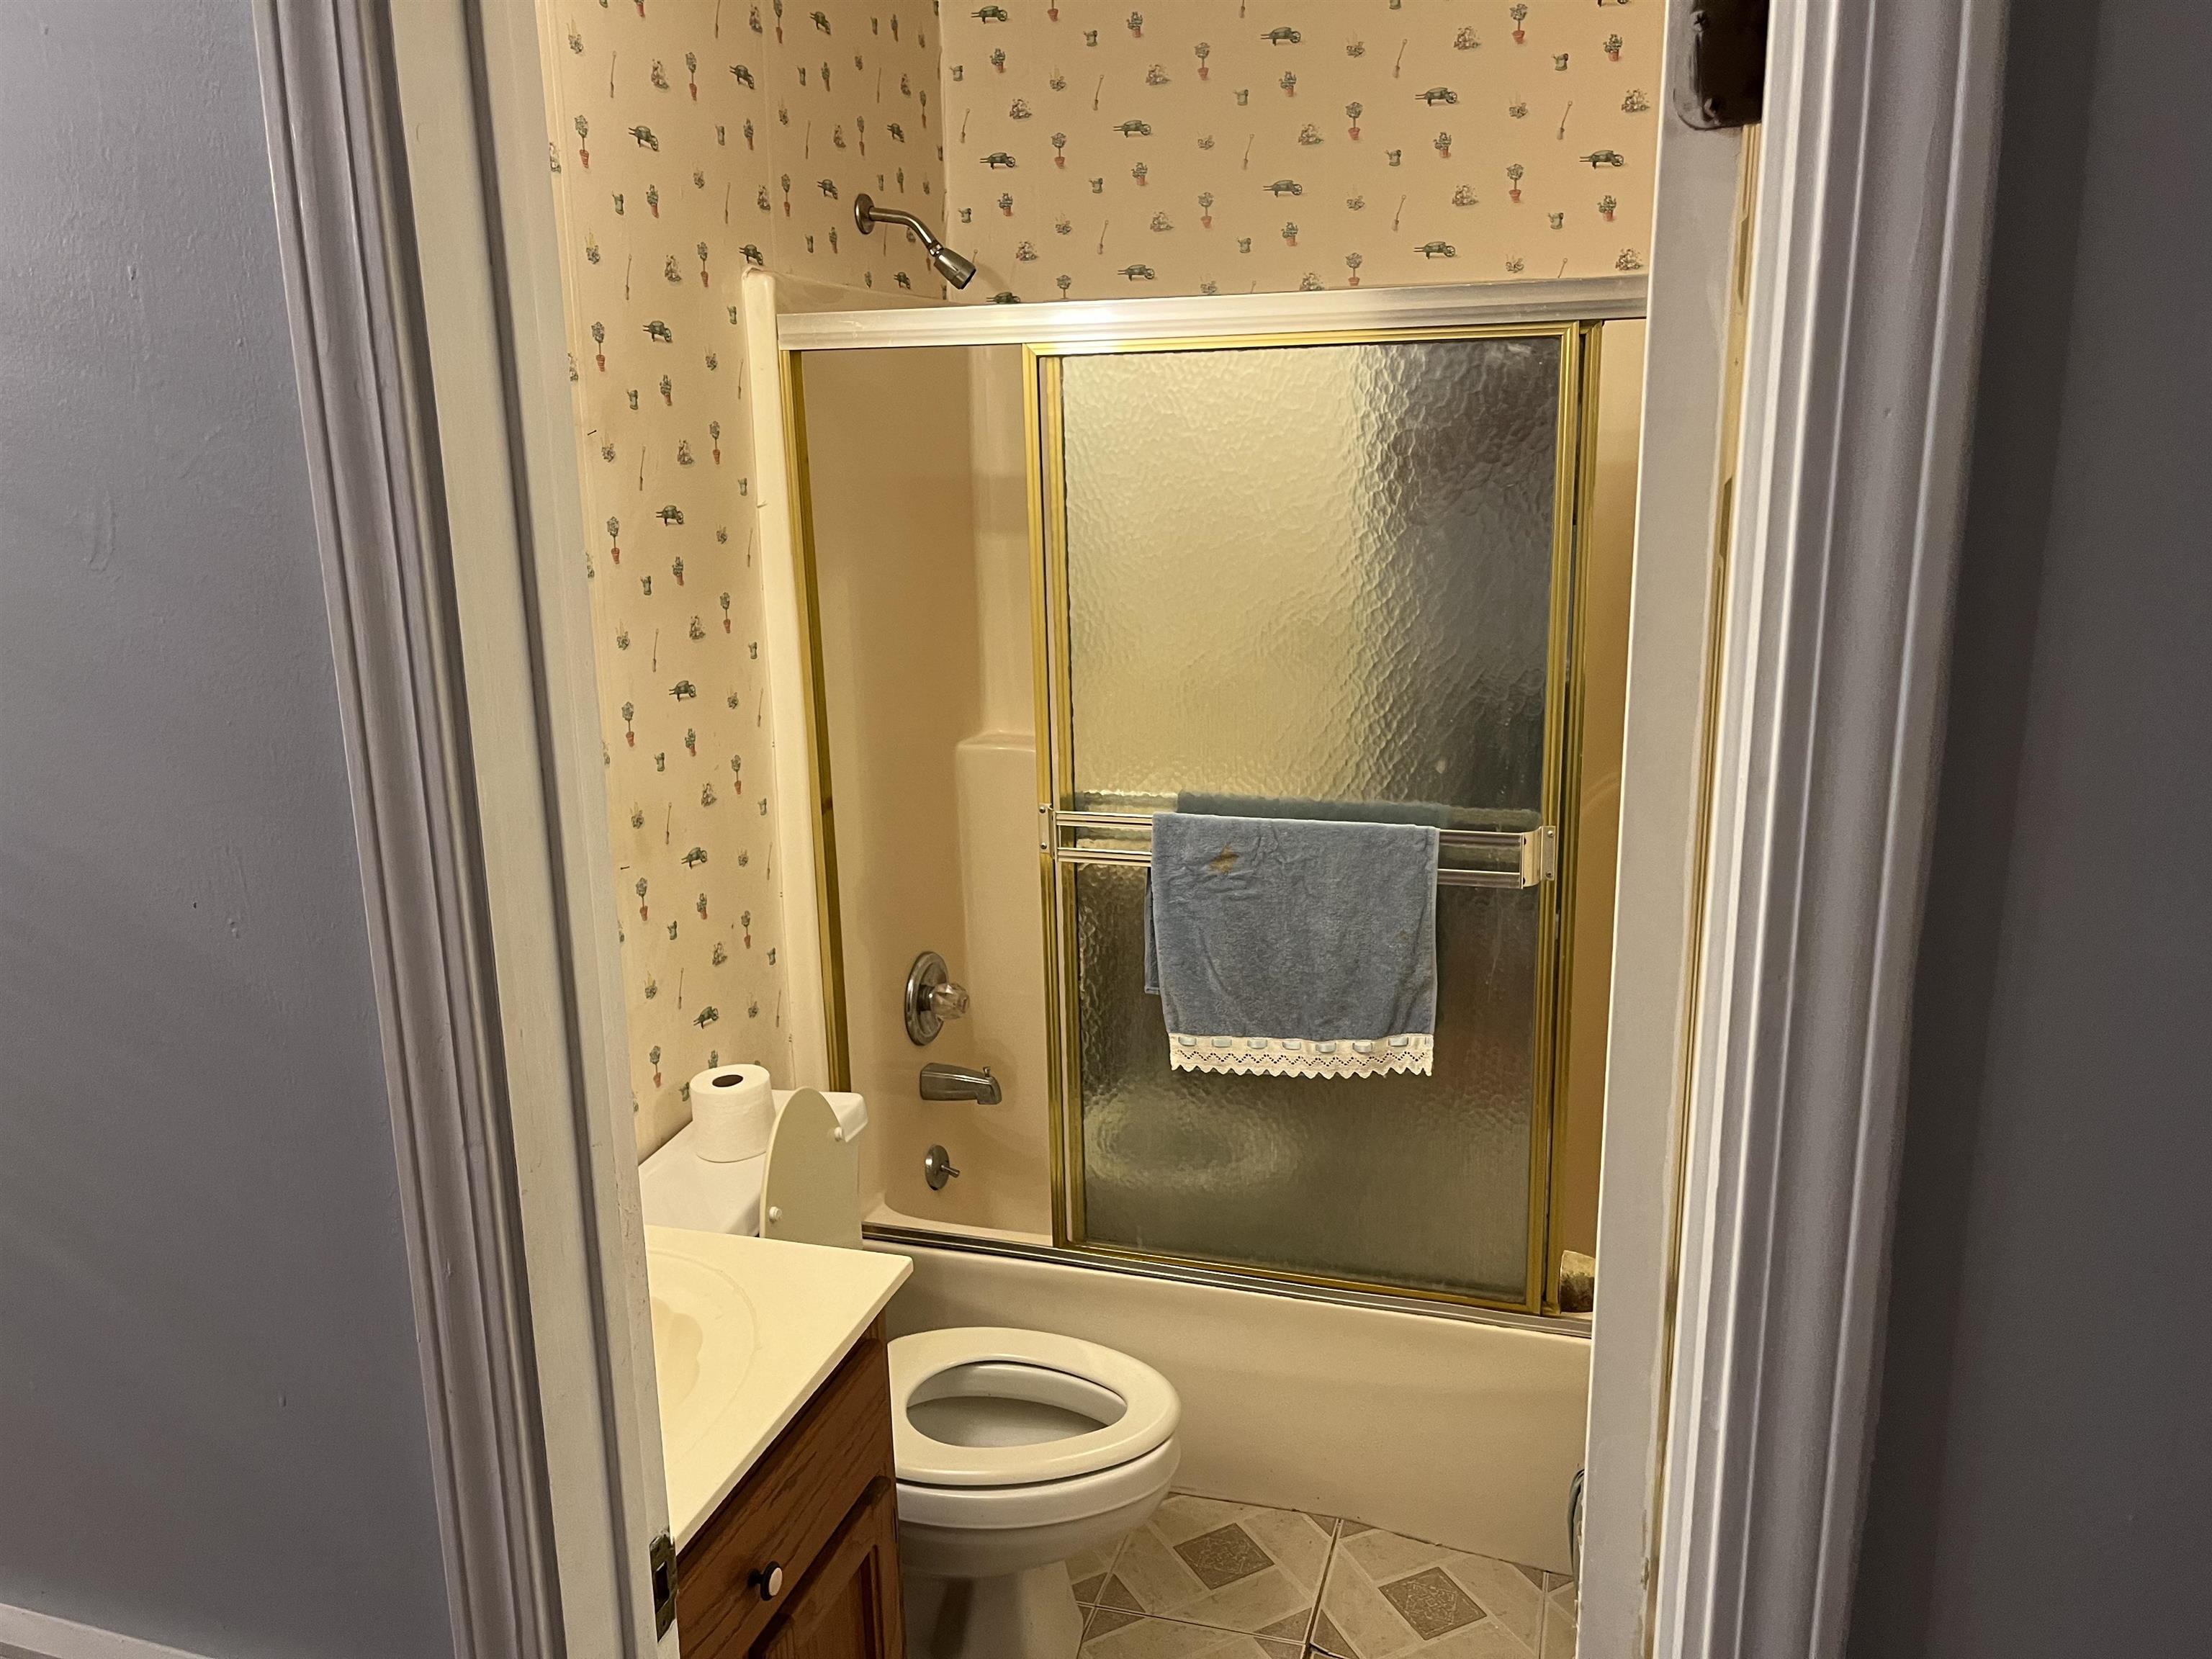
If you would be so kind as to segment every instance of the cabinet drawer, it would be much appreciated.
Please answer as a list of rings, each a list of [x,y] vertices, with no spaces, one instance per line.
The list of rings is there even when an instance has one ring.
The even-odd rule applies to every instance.
[[[738,1659],[781,1611],[827,1545],[877,1479],[894,1477],[887,1353],[879,1323],[854,1349],[683,1552],[678,1561],[678,1621],[683,1659]],[[764,1595],[764,1579],[778,1566],[782,1571],[776,1594]]]

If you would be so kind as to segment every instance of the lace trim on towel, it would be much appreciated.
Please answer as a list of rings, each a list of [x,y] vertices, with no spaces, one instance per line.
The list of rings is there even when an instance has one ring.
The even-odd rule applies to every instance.
[[[1291,1039],[1170,1034],[1170,1066],[1176,1070],[1288,1077],[1364,1077],[1401,1073],[1431,1075],[1433,1066],[1433,1036],[1428,1034],[1401,1034],[1369,1041]]]

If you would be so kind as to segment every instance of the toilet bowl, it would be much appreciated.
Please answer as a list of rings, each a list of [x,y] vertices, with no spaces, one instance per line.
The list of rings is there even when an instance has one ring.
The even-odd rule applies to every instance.
[[[908,1652],[919,1659],[1015,1659],[1073,1652],[1082,1626],[1066,1568],[1069,1558],[1110,1541],[1145,1521],[1167,1492],[1180,1456],[1175,1437],[1181,1406],[1172,1385],[1152,1367],[1110,1348],[1049,1333],[979,1326],[915,1333],[890,1344],[894,1443]]]
[[[1082,1626],[1066,1563],[1143,1523],[1166,1494],[1178,1462],[1179,1400],[1171,1383],[1152,1367],[1110,1348],[1054,1334],[1009,1328],[971,1327],[913,1333],[889,1343],[899,1538],[909,1659],[1063,1659],[1078,1647]],[[857,1248],[860,1236],[854,1141],[867,1122],[860,1097],[803,1091],[774,1095],[777,1117],[765,1156],[725,1164],[700,1158],[689,1125],[640,1168],[644,1218],[647,1224],[772,1236],[798,1242]]]

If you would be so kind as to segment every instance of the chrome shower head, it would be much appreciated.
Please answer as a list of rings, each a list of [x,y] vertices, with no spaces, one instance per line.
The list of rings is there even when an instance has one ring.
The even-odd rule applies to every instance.
[[[921,240],[933,269],[956,289],[964,289],[976,274],[975,264],[943,243],[918,217],[902,210],[877,208],[870,196],[863,192],[854,199],[854,217],[857,228],[864,234],[872,234],[878,222],[896,223],[910,230]]]
[[[955,289],[964,289],[975,276],[977,268],[973,262],[957,252],[940,243],[929,248],[928,256],[932,266]]]

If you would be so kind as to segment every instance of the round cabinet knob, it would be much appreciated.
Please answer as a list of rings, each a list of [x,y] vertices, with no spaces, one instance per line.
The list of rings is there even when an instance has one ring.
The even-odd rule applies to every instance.
[[[757,1589],[761,1601],[771,1601],[780,1594],[784,1586],[785,1574],[781,1563],[772,1562],[764,1568],[757,1570],[750,1576],[749,1583]]]

